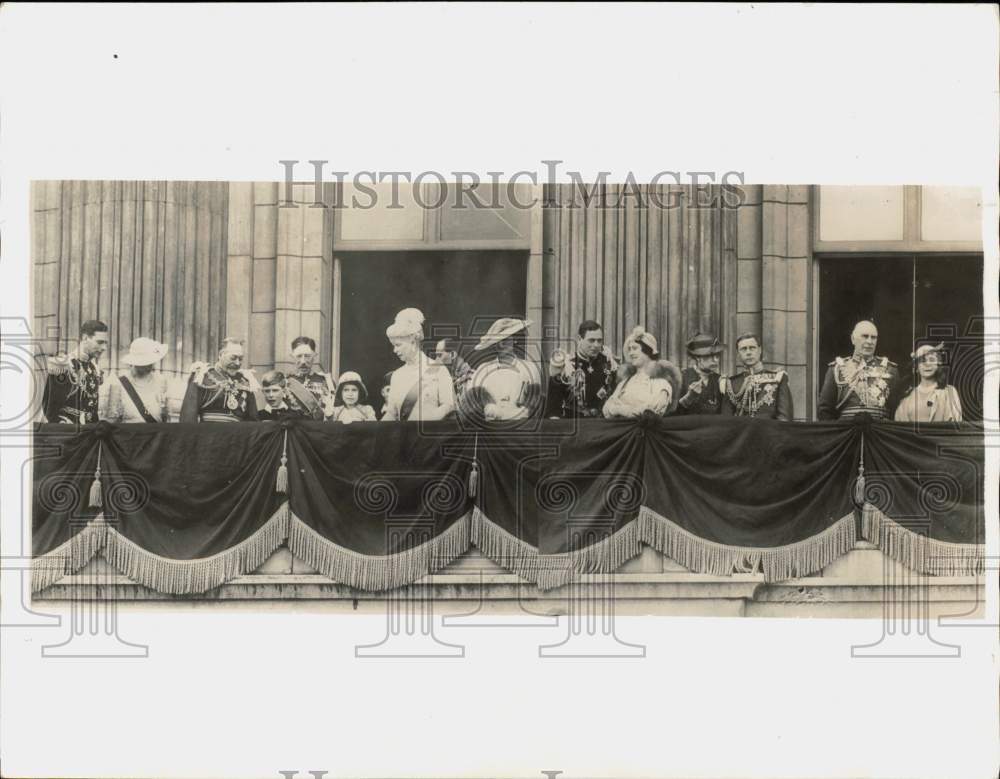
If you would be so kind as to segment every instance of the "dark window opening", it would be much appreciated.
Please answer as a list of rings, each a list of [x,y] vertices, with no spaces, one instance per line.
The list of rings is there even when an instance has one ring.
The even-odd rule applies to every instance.
[[[913,365],[910,356],[916,344],[944,342],[948,353],[949,383],[955,386],[962,402],[964,418],[969,421],[981,421],[983,414],[984,351],[983,342],[983,256],[955,256],[949,257],[901,255],[886,257],[821,258],[820,265],[818,356],[821,382],[829,361],[852,353],[851,331],[857,320],[870,319],[876,323],[879,333],[878,354],[898,363],[904,387],[911,385]]]
[[[424,353],[432,354],[436,341],[448,336],[461,340],[460,354],[466,355],[495,319],[502,316],[525,317],[528,253],[521,251],[371,251],[367,252],[337,252],[341,265],[341,315],[339,325],[340,351],[340,371],[356,370],[364,380],[377,410],[382,407],[378,395],[384,374],[400,366],[385,335],[385,329],[393,322],[395,314],[403,308],[416,307],[426,316]]]

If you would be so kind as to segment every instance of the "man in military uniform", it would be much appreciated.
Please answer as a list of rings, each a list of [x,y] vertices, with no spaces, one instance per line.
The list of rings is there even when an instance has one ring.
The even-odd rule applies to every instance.
[[[729,378],[721,412],[726,415],[760,417],[788,421],[793,419],[793,402],[786,372],[780,369],[772,371],[766,370],[761,360],[762,352],[759,336],[747,332],[736,339],[736,349],[744,370]]]
[[[578,340],[575,354],[571,356],[561,350],[557,350],[552,354],[546,401],[546,418],[601,417],[604,403],[614,390],[617,382],[618,364],[611,352],[605,345],[602,325],[593,320],[585,320],[578,328]]]
[[[332,415],[335,402],[336,385],[332,377],[323,371],[317,360],[316,345],[315,340],[307,336],[300,336],[291,341],[291,353],[296,366],[295,373],[286,377],[287,392],[292,404],[299,407],[308,416],[316,420],[322,420]]]
[[[258,413],[255,392],[255,381],[241,369],[244,353],[243,340],[227,337],[222,343],[217,362],[213,367],[200,362],[192,365],[191,374],[183,401],[180,416],[180,422],[225,422],[258,421]]]
[[[722,407],[722,402],[727,391],[728,383],[725,377],[719,375],[719,356],[726,347],[719,342],[718,338],[708,334],[698,333],[686,343],[688,357],[696,364],[685,369],[682,375],[682,384],[676,414],[686,415],[720,414]]]
[[[473,373],[471,366],[458,354],[458,344],[452,338],[440,339],[435,346],[435,363],[446,367],[452,378],[456,401],[460,400],[465,391],[469,388]]]
[[[108,326],[99,320],[88,320],[81,325],[79,346],[69,354],[59,354],[46,360],[47,374],[43,395],[42,406],[46,420],[51,423],[76,424],[97,423],[100,386],[103,381],[103,373],[96,363],[108,346],[109,334]]]
[[[851,337],[855,353],[850,357],[838,357],[829,364],[819,397],[818,416],[820,420],[832,420],[850,418],[861,413],[866,413],[877,419],[892,418],[898,399],[899,372],[896,364],[883,357],[875,356],[878,333],[876,326],[870,321],[865,320],[856,324]]]

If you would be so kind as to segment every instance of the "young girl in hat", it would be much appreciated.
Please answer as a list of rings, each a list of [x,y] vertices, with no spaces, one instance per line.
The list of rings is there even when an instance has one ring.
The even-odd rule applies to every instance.
[[[949,422],[962,421],[962,409],[959,397],[955,387],[947,383],[946,367],[942,358],[944,347],[943,343],[936,346],[928,345],[920,346],[911,356],[914,362],[915,384],[898,406],[895,415],[895,421],[906,422]]]
[[[637,417],[647,410],[659,415],[669,414],[676,406],[677,393],[680,383],[680,372],[668,360],[660,360],[655,337],[638,326],[632,332],[623,347],[627,363],[622,370],[622,377],[611,396],[605,403],[603,411],[605,417],[614,418]]]
[[[360,375],[353,371],[349,371],[342,374],[338,382],[335,397],[335,403],[331,420],[345,424],[360,421],[378,421],[373,408],[367,404],[368,394]]]

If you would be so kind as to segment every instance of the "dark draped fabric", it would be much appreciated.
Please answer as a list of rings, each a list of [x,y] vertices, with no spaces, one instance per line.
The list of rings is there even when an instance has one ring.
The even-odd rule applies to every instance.
[[[694,570],[719,573],[760,569],[767,579],[788,578],[820,569],[864,536],[911,565],[932,570],[924,554],[950,561],[933,572],[980,571],[984,536],[982,433],[968,425],[873,424],[864,416],[851,423],[786,423],[763,419],[647,416],[636,420],[552,420],[532,432],[494,428],[473,432],[451,422],[330,424],[311,422],[143,425],[37,426],[33,464],[33,555],[64,555],[66,563],[38,581],[42,587],[77,569],[101,549],[120,570],[147,585],[176,593],[203,591],[253,569],[283,542],[326,575],[369,590],[398,586],[442,567],[474,544],[508,568],[532,580],[536,562],[557,561],[564,571],[538,584],[555,587],[568,571],[610,571],[647,543]],[[938,546],[916,548],[908,538]]]

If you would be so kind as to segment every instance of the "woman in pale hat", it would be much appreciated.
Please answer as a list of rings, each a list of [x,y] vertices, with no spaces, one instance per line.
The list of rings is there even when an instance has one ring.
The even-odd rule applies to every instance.
[[[338,421],[344,424],[360,421],[378,421],[373,407],[367,405],[368,393],[360,375],[353,371],[347,371],[341,375],[337,382],[334,406],[331,421]]]
[[[920,346],[911,356],[914,366],[914,384],[899,404],[895,413],[895,420],[902,422],[951,422],[962,421],[962,410],[960,400],[955,387],[947,383],[947,371],[943,357],[944,343],[934,346],[927,344]]]
[[[676,406],[676,401],[681,379],[679,370],[668,361],[659,359],[658,345],[654,336],[637,326],[625,341],[624,352],[626,363],[622,370],[622,376],[615,390],[603,406],[604,417],[615,418],[639,417],[645,410],[658,415],[670,414]]]
[[[469,383],[470,388],[483,388],[484,410],[486,420],[513,420],[529,418],[541,407],[541,374],[536,365],[526,359],[525,348],[526,328],[532,323],[527,320],[506,317],[496,320],[474,348],[478,352],[484,352],[484,359],[477,360],[476,369]]]
[[[133,340],[127,354],[123,356],[121,362],[130,367],[128,373],[117,377],[117,381],[110,382],[104,406],[100,414],[101,419],[117,423],[156,423],[169,421],[167,406],[167,385],[165,377],[154,369],[168,352],[168,347],[152,339],[141,337]]]
[[[394,353],[403,365],[392,373],[383,421],[394,421],[441,420],[455,411],[455,395],[451,377],[445,366],[433,364],[422,350],[424,316],[418,309],[408,308],[399,312],[386,332]]]

